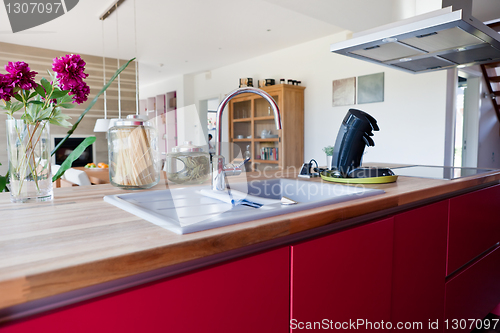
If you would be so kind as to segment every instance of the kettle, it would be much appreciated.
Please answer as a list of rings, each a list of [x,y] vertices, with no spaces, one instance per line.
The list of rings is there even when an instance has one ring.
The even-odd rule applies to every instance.
[[[263,129],[261,132],[261,138],[264,138],[262,139],[269,137],[271,135],[271,131],[269,130]]]

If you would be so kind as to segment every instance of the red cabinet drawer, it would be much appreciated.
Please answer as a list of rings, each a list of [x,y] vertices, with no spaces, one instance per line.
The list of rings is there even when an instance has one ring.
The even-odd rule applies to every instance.
[[[447,227],[448,215],[448,200],[412,210],[395,216],[394,235],[394,249],[392,295],[392,322],[418,322],[427,323],[430,319],[433,323],[437,320],[441,321],[444,316],[444,300],[446,268]],[[420,332],[439,332],[425,325]]]
[[[0,323],[0,332],[4,333],[103,332],[236,332],[287,332],[289,325],[289,247],[281,248],[206,268],[92,300],[3,326]]]
[[[386,322],[390,320],[392,257],[393,218],[380,221],[318,238],[292,246],[291,313],[291,328],[294,332],[294,322],[300,331],[300,323],[313,322],[322,322],[327,319],[336,322],[347,322],[361,319],[373,322],[382,320]],[[322,331],[319,327],[316,331]]]
[[[498,248],[450,280],[446,284],[445,319],[447,319],[448,328],[447,332],[470,332],[469,327],[470,323],[469,319],[483,319],[500,301],[500,248]],[[467,329],[460,330],[454,326],[464,324],[467,320]]]
[[[449,235],[447,273],[448,275],[490,248],[500,241],[500,214],[498,209],[500,206],[500,185],[491,187],[450,199]]]

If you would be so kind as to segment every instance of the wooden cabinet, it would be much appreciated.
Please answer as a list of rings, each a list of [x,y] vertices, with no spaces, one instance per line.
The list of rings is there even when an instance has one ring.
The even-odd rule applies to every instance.
[[[386,322],[390,320],[391,298],[393,219],[389,218],[384,220],[357,227],[293,245],[291,251],[291,329],[296,324],[299,329],[299,323],[314,322],[324,323],[324,319],[330,320],[334,322],[355,322],[360,319],[374,323]],[[368,327],[359,326],[358,329],[364,330]]]
[[[289,315],[289,247],[283,247],[278,249],[217,265],[96,299],[5,326],[0,325],[0,333],[26,332],[253,332],[288,332]]]
[[[282,130],[278,131],[275,125],[273,112],[268,102],[256,94],[242,94],[232,99],[229,104],[229,139],[232,144],[230,151],[230,160],[237,162],[242,160],[247,149],[251,154],[251,162],[250,166],[252,170],[262,170],[266,167],[278,167],[283,168],[292,166],[299,169],[303,162],[304,138],[304,87],[284,84],[261,88],[271,95],[276,102],[281,112]],[[262,137],[262,131],[266,131],[266,135]]]
[[[418,332],[443,332],[441,322],[444,315],[446,264],[447,225],[448,215],[448,202],[447,200],[395,215],[394,221],[394,239],[392,297],[391,323],[404,322],[422,322],[422,327]],[[438,321],[440,329],[429,328],[428,321],[434,322]]]

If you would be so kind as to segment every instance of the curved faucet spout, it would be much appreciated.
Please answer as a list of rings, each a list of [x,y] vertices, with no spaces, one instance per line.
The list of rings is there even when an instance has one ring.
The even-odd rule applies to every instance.
[[[281,118],[279,109],[276,103],[272,97],[266,92],[260,89],[251,87],[244,87],[232,91],[225,97],[219,105],[217,109],[217,115],[216,154],[219,155],[221,154],[222,130],[221,122],[222,120],[222,114],[225,107],[230,100],[236,96],[240,94],[247,93],[253,93],[258,95],[264,98],[271,106],[273,110],[276,128],[277,130],[281,129]]]
[[[273,98],[263,90],[251,87],[243,87],[235,90],[229,93],[222,101],[218,107],[217,112],[216,154],[216,158],[213,162],[212,186],[213,190],[223,191],[226,187],[225,181],[226,171],[224,163],[224,159],[221,155],[222,131],[222,113],[228,102],[233,98],[238,95],[246,93],[254,93],[264,98],[271,106],[273,110],[276,127],[279,131],[281,128],[281,117],[279,109]],[[233,168],[231,171],[235,175],[241,172],[240,165],[237,170]],[[226,174],[230,176],[230,173]]]

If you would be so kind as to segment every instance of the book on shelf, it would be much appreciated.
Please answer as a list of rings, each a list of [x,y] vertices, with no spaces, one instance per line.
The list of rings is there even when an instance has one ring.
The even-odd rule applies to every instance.
[[[279,148],[277,147],[262,147],[260,151],[261,155],[261,160],[267,160],[278,161],[279,159]]]

